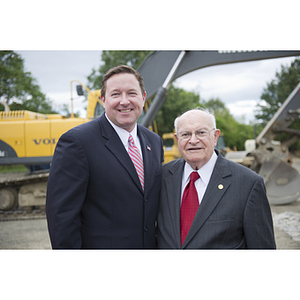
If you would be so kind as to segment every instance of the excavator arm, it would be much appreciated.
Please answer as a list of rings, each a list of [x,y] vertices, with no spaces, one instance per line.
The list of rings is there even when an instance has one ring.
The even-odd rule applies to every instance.
[[[203,68],[216,65],[236,63],[285,57],[294,56],[300,56],[300,51],[253,51],[231,52],[209,51],[154,51],[149,54],[141,64],[137,70],[139,71],[143,78],[147,94],[147,99],[155,95],[149,108],[149,109],[140,123],[146,127],[150,126],[155,118],[156,115],[162,106],[166,98],[166,93],[172,81],[190,72]]]

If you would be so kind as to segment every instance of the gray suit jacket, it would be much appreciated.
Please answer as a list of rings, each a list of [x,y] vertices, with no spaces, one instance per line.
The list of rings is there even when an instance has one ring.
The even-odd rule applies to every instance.
[[[162,185],[159,210],[158,215],[158,226],[157,230],[158,248],[167,249],[235,249],[239,248],[258,249],[276,249],[274,237],[272,217],[263,180],[259,175],[247,168],[226,159],[216,151],[218,158],[206,191],[187,236],[182,247],[180,237],[180,201],[182,176],[184,165],[184,159],[179,159],[164,165],[162,172]]]

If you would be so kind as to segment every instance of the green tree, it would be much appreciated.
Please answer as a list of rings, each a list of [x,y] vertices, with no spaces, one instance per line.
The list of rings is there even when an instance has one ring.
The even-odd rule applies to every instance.
[[[167,97],[162,107],[158,113],[156,117],[156,121],[158,129],[158,134],[161,135],[164,133],[173,132],[174,128],[174,121],[176,117],[180,115],[184,112],[190,109],[200,106],[200,96],[192,92],[188,92],[180,88],[177,88],[171,85],[167,93]]]
[[[247,139],[254,139],[254,130],[252,126],[237,122],[230,114],[225,117],[220,117],[217,113],[216,118],[217,126],[221,131],[221,132],[224,136],[224,141],[225,139],[226,146],[232,149],[236,149],[240,151],[245,149],[245,145],[244,144]]]
[[[122,64],[130,66],[136,69],[139,65],[151,51],[103,51],[102,54],[101,59],[103,63],[98,70],[92,69],[92,73],[87,77],[88,81],[88,87],[92,90],[101,89],[103,75],[111,68],[118,65]]]
[[[223,102],[218,98],[212,98],[206,102],[205,100],[202,106],[206,109],[210,111],[216,115],[217,114],[219,114],[221,117],[222,115],[226,116],[230,114],[229,110],[228,110]]]
[[[274,79],[269,83],[267,83],[267,87],[263,89],[263,92],[261,96],[261,100],[258,104],[255,116],[257,120],[260,120],[266,123],[270,120],[284,102],[289,95],[298,84],[300,80],[300,59],[297,58],[292,62],[290,66],[281,66],[281,71],[276,73],[276,79]]]
[[[236,148],[238,150],[244,150],[245,148],[244,144],[247,139],[254,139],[254,131],[252,126],[237,122],[233,116],[231,115],[229,110],[222,101],[218,98],[214,99],[213,98],[208,101],[203,103],[203,107],[207,109],[214,114],[216,119],[216,123],[218,128],[224,136],[224,140],[226,144],[226,146],[232,149]]]
[[[263,91],[261,98],[262,102],[257,105],[258,109],[255,115],[256,119],[264,121],[263,122],[265,126],[271,119],[281,106],[300,81],[300,59],[296,58],[290,65],[282,66],[280,72],[276,72],[276,79],[274,79],[269,83],[267,83],[267,87]],[[289,135],[282,133],[276,137],[276,140],[282,141],[289,138]],[[300,118],[290,125],[290,128],[299,129],[300,127]],[[295,144],[290,148],[290,151],[294,151],[300,148],[300,140]],[[261,130],[258,133],[262,130],[263,126],[259,126]]]
[[[5,102],[9,105],[11,110],[29,110],[42,113],[53,113],[52,108],[52,102],[46,98],[46,96],[40,91],[40,87],[36,84],[36,80],[32,77],[30,72],[25,72],[24,67],[24,60],[18,54],[13,51],[0,51],[0,101]],[[4,107],[0,106],[0,110],[4,110]]]

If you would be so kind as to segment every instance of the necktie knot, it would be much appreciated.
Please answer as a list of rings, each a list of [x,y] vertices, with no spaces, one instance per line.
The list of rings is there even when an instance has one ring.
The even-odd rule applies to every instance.
[[[194,182],[201,177],[199,175],[198,173],[199,172],[192,172],[190,176],[190,181]]]
[[[132,144],[130,145],[134,144],[132,135],[130,133],[128,140],[129,144]]]

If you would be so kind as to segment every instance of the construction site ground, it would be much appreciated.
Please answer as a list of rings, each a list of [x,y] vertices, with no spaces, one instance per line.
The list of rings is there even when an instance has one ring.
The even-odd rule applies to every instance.
[[[0,249],[51,249],[50,241],[47,228],[47,223],[45,218],[40,219],[34,219],[10,221],[4,221],[0,222]],[[274,224],[275,237],[277,249],[292,249],[290,250],[300,249],[300,200],[290,204],[277,206],[271,206],[273,216]]]

